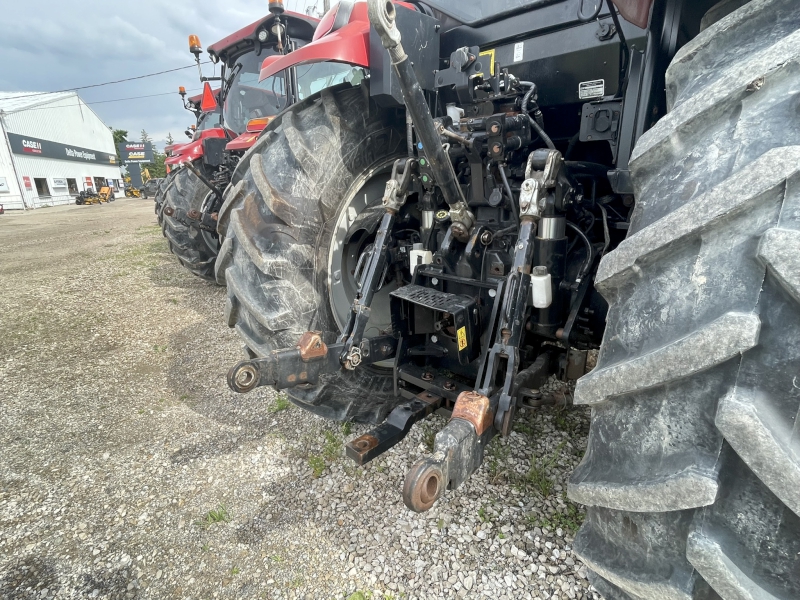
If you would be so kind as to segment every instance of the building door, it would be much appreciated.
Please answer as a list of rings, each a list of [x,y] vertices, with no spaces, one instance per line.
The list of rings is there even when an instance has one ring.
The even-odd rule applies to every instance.
[[[45,197],[50,197],[51,195],[48,184],[46,178],[34,178],[35,185],[37,193],[40,198]]]
[[[77,185],[76,179],[72,178],[67,178],[67,183],[69,194],[73,196],[77,196],[79,192]]]
[[[99,177],[94,177],[95,191],[99,193],[100,192],[101,188],[106,186],[106,182],[105,178]]]

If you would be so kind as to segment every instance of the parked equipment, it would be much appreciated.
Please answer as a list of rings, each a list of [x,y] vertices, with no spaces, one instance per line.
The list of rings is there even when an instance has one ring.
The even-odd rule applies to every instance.
[[[322,90],[291,106],[239,163],[218,215],[222,249],[216,264],[218,281],[227,283],[226,319],[242,336],[250,358],[230,368],[227,383],[240,393],[265,385],[281,389],[298,405],[327,418],[382,423],[347,445],[346,454],[362,465],[397,443],[416,422],[437,408],[449,409],[453,418],[436,436],[433,453],[420,458],[406,474],[402,495],[408,508],[421,512],[465,481],[482,463],[486,446],[495,435],[509,436],[518,407],[535,405],[539,388],[550,373],[576,382],[575,402],[593,406],[589,450],[569,483],[569,497],[590,507],[573,547],[592,570],[591,581],[607,599],[692,598],[795,598],[800,592],[800,453],[797,432],[800,363],[800,196],[796,186],[800,167],[800,13],[794,0],[610,0],[436,1],[395,3],[371,0],[367,3],[341,2],[325,15],[312,43],[265,63],[260,76],[266,82],[287,67],[338,61],[369,70],[369,79]],[[599,348],[597,367],[584,378],[587,351]]]
[[[111,202],[115,200],[113,188],[105,186],[100,189],[98,195],[101,202]]]
[[[318,20],[304,15],[286,12],[276,3],[270,15],[230,35],[208,49],[211,60],[221,65],[220,77],[202,77],[204,88],[198,108],[198,124],[190,142],[179,146],[166,161],[171,171],[171,180],[165,188],[162,204],[162,229],[172,251],[186,268],[202,278],[215,281],[214,265],[219,247],[216,217],[221,206],[223,193],[240,158],[255,141],[270,119],[294,101],[295,78],[281,74],[261,83],[257,82],[261,58],[280,56],[310,42]],[[190,36],[190,50],[198,61],[202,50],[197,36]],[[215,93],[211,88],[210,81],[219,81],[222,87]]]
[[[125,186],[125,196],[128,197],[138,198],[142,197],[142,192],[140,189],[130,185]]]
[[[76,196],[75,203],[77,205],[84,205],[99,204],[104,201],[99,194],[95,192],[93,188],[88,188],[83,190]]]

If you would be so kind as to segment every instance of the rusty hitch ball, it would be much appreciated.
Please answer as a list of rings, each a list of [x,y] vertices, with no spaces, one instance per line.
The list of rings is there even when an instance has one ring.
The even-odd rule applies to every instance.
[[[403,499],[406,506],[411,510],[419,513],[427,511],[443,493],[446,487],[445,477],[440,464],[429,458],[422,458],[415,463],[407,473],[403,488]]]
[[[241,393],[249,392],[257,386],[259,378],[259,374],[253,366],[247,362],[241,362],[234,366],[228,371],[227,380],[229,387],[234,391]]]

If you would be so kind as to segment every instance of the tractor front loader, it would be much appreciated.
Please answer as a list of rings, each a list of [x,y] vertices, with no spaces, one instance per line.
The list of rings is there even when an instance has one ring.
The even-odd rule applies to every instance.
[[[797,435],[800,359],[800,13],[794,0],[568,0],[341,2],[322,18],[313,42],[292,53],[293,66],[337,61],[370,70],[367,78],[323,89],[286,109],[238,164],[219,212],[217,278],[228,283],[226,319],[242,335],[250,357],[231,368],[227,383],[241,393],[266,385],[284,390],[297,405],[328,418],[376,423],[375,429],[348,444],[347,454],[363,465],[397,443],[416,422],[437,408],[450,411],[450,422],[436,435],[433,454],[420,457],[406,475],[402,495],[409,509],[424,512],[478,469],[492,437],[509,435],[516,415],[550,374],[576,380],[575,403],[593,406],[587,454],[569,482],[569,496],[589,509],[574,545],[608,599],[800,598],[800,443]],[[597,367],[584,377],[586,352],[599,348]],[[281,56],[261,70],[265,81],[284,67]]]

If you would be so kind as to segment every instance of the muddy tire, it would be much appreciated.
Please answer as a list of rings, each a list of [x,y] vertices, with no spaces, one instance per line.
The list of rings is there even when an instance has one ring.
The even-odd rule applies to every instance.
[[[194,274],[209,281],[215,282],[214,267],[219,247],[218,236],[214,233],[208,232],[184,224],[185,216],[179,220],[179,215],[186,215],[191,209],[202,211],[204,204],[209,200],[211,192],[192,172],[185,168],[181,168],[172,173],[164,191],[161,212],[162,231],[168,242],[170,250],[184,267]],[[175,211],[173,216],[168,216],[165,211],[168,207]]]
[[[225,235],[217,265],[218,282],[228,285],[226,316],[229,326],[236,328],[251,356],[264,356],[273,349],[294,347],[303,331],[321,330],[326,343],[334,342],[340,330],[331,303],[328,269],[337,220],[348,198],[361,195],[366,185],[372,185],[370,194],[380,201],[385,181],[378,186],[370,184],[377,169],[389,165],[405,151],[402,118],[394,111],[383,111],[369,100],[366,88],[345,86],[329,89],[288,109],[265,133],[240,163],[241,172],[233,178],[237,183],[229,188],[219,219],[219,232]],[[363,422],[380,422],[396,402],[388,369],[360,368],[356,372],[328,374],[318,386],[286,390],[291,401],[325,418]]]
[[[611,305],[597,368],[577,383],[575,401],[594,407],[587,453],[568,484],[569,497],[590,507],[573,547],[594,572],[593,579],[608,599],[715,598],[746,600],[800,598],[800,443],[797,420],[800,399],[800,13],[794,0],[755,0],[715,22],[679,51],[667,72],[668,114],[638,141],[631,164],[637,200],[629,237],[600,264],[595,284]]]

